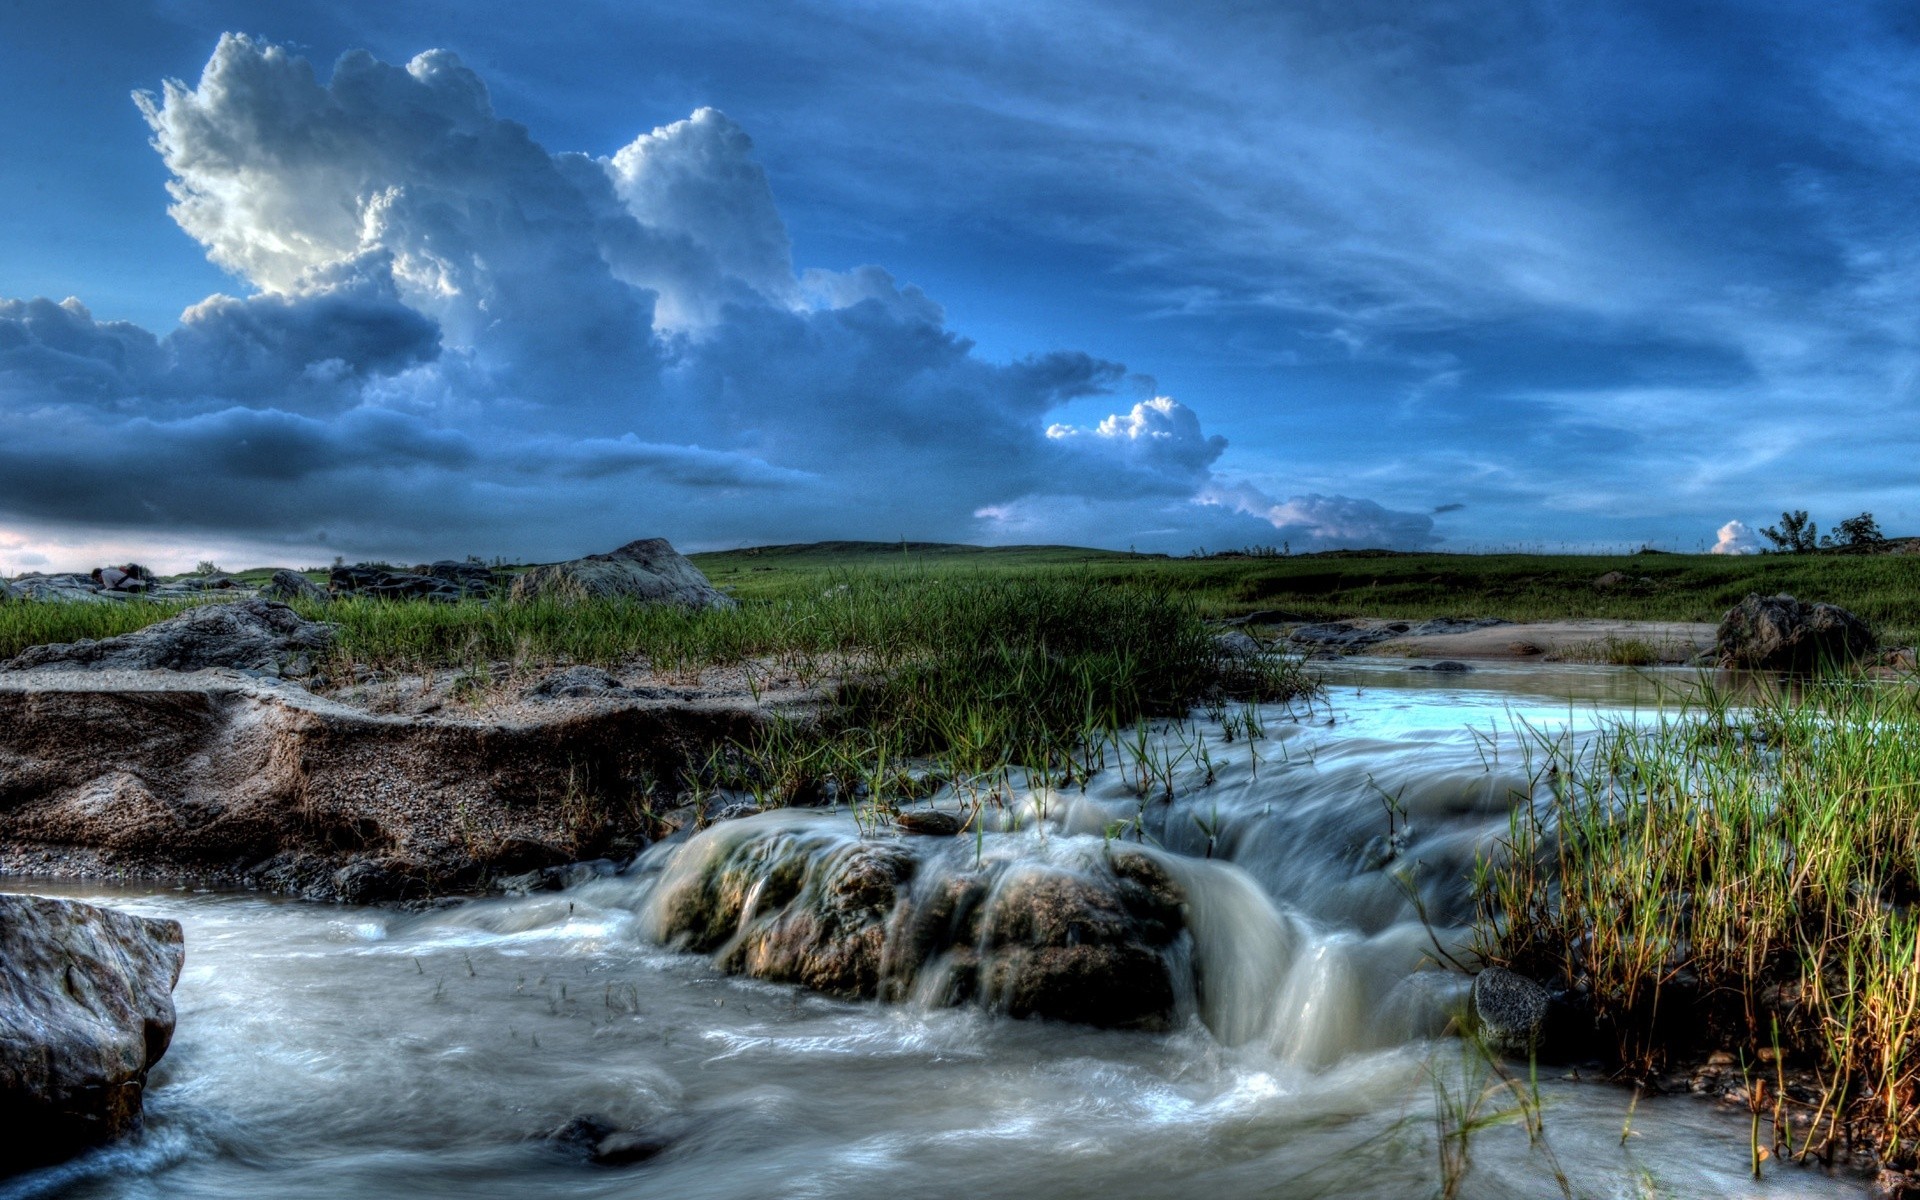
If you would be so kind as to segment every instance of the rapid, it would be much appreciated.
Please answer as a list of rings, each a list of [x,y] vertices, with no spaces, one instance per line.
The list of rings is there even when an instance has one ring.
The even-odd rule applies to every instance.
[[[958,950],[934,951],[891,1002],[849,1001],[731,973],[673,945],[666,911],[675,891],[746,837],[775,834],[799,856],[836,855],[879,835],[852,809],[779,812],[723,823],[689,841],[658,845],[620,874],[529,897],[480,899],[422,912],[320,905],[256,895],[11,880],[9,888],[80,898],[183,922],[188,949],[174,1046],[153,1074],[144,1136],[62,1166],[0,1183],[0,1197],[847,1197],[1383,1197],[1438,1195],[1448,1181],[1439,1146],[1453,1138],[1471,1160],[1456,1194],[1471,1197],[1803,1197],[1861,1195],[1860,1183],[1787,1166],[1750,1178],[1745,1115],[1688,1097],[1643,1097],[1558,1066],[1538,1073],[1539,1137],[1519,1112],[1458,1139],[1459,1126],[1515,1107],[1517,1093],[1446,1027],[1470,981],[1447,963],[1471,960],[1474,863],[1497,850],[1515,807],[1538,802],[1541,739],[1586,738],[1607,721],[1652,719],[1686,678],[1599,668],[1489,668],[1456,676],[1356,664],[1328,669],[1324,698],[1146,727],[1083,784],[942,790],[932,806],[981,818],[959,838],[912,838],[917,899],[962,876],[989,878],[988,914],[1024,872],[1087,873],[1122,845],[1150,857],[1185,897],[1184,928],[1163,947],[1172,1019],[1120,1029],[1010,1016],[992,986],[955,990]],[[657,1139],[659,1153],[631,1166],[597,1166],[549,1134],[586,1115]],[[755,892],[741,916],[741,937],[764,903]]]

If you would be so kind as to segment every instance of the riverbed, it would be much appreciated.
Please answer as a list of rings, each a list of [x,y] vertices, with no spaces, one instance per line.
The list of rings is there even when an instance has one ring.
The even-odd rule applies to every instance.
[[[1460,876],[1532,796],[1539,740],[1585,736],[1606,720],[1658,720],[1691,676],[1600,668],[1496,667],[1456,675],[1371,664],[1329,667],[1327,695],[1316,704],[1233,712],[1234,735],[1208,719],[1148,730],[1140,750],[1171,782],[1140,787],[1140,755],[1118,756],[1083,787],[1016,789],[974,853],[1053,854],[1076,839],[1136,839],[1178,858],[1196,911],[1185,955],[1212,964],[1213,987],[1186,1003],[1170,1031],[1120,1031],[1005,1017],[985,1008],[853,1003],[720,973],[706,959],[656,944],[647,902],[677,850],[659,848],[624,874],[537,896],[476,900],[430,912],[319,905],[259,896],[9,880],[9,888],[76,897],[183,922],[188,949],[174,1045],[153,1076],[142,1139],[0,1187],[0,1197],[873,1197],[1393,1197],[1436,1195],[1448,1177],[1438,1145],[1468,1119],[1510,1112],[1465,1140],[1464,1197],[1803,1197],[1864,1195],[1860,1181],[1777,1164],[1751,1178],[1746,1114],[1693,1097],[1645,1097],[1562,1068],[1540,1072],[1538,1127],[1488,1063],[1440,1030],[1465,981],[1438,961],[1471,946],[1470,900]],[[656,1136],[665,1150],[636,1166],[598,1166],[546,1135],[584,1115]],[[805,820],[859,835],[853,813],[830,811],[750,820]]]

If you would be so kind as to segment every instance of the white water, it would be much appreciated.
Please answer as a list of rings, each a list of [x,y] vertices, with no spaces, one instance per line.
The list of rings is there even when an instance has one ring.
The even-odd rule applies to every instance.
[[[1506,828],[1507,806],[1529,786],[1516,721],[1538,730],[1587,729],[1643,695],[1617,671],[1434,678],[1379,670],[1343,673],[1318,716],[1295,726],[1269,712],[1256,766],[1245,742],[1208,737],[1215,782],[1181,781],[1173,804],[1146,805],[1112,767],[1084,793],[1014,797],[1051,820],[988,839],[994,853],[1063,852],[1132,818],[1171,851],[1216,857],[1173,859],[1192,902],[1190,956],[1208,985],[1173,1033],[1110,1032],[954,1009],[846,1003],[717,973],[702,959],[653,946],[646,936],[646,880],[634,874],[536,898],[479,901],[429,915],[320,906],[255,897],[70,887],[37,888],[182,920],[189,945],[174,1046],[154,1076],[145,1138],[57,1170],[0,1184],[0,1196],[165,1197],[1044,1197],[1420,1197],[1439,1187],[1433,1078],[1465,1095],[1459,1044],[1431,1037],[1461,980],[1432,966],[1433,943],[1392,871],[1420,862],[1411,884],[1449,948],[1466,940],[1459,869]],[[1555,1163],[1581,1197],[1859,1196],[1860,1184],[1790,1167],[1748,1178],[1745,1115],[1684,1098],[1642,1100],[1623,1145],[1628,1092],[1548,1073],[1545,1150],[1513,1122],[1477,1134],[1463,1197],[1556,1196]],[[591,1167],[546,1147],[539,1135],[585,1112],[625,1125],[667,1122],[684,1136],[658,1160],[630,1168]],[[1397,842],[1386,861],[1384,792],[1398,797]]]

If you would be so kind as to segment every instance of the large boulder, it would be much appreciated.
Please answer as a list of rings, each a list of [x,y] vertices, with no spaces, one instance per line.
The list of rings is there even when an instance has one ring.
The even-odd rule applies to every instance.
[[[511,594],[514,601],[556,596],[565,599],[598,598],[624,598],[681,605],[692,608],[732,607],[736,602],[716,589],[701,571],[662,538],[637,540],[606,554],[591,555],[581,559],[536,567],[515,579]]]
[[[24,593],[17,590],[8,582],[0,579],[0,604],[17,601],[26,599]]]
[[[1717,631],[1714,655],[1722,667],[1802,671],[1825,665],[1855,662],[1872,651],[1876,640],[1866,623],[1846,609],[1825,603],[1805,604],[1790,595],[1763,596],[1750,595],[1726,613]]]
[[[106,669],[194,671],[213,667],[276,672],[331,646],[335,626],[307,621],[287,605],[258,599],[194,607],[135,632],[111,638],[31,647],[0,666],[4,670],[51,669]]]
[[[421,600],[453,602],[466,598],[467,593],[458,583],[432,575],[365,566],[341,566],[332,568],[329,574],[328,592],[334,596],[360,596],[393,600]]]
[[[13,585],[16,592],[27,599],[38,601],[96,601],[115,602],[125,600],[129,594],[104,590],[86,574],[55,574],[51,575],[29,575],[16,578]]]
[[[468,560],[440,560],[432,563],[416,565],[412,569],[413,574],[426,576],[451,583],[467,595],[478,598],[490,595],[498,584],[498,579],[493,569],[484,563]]]
[[[180,973],[184,955],[182,928],[174,921],[149,919],[82,903],[22,895],[0,895],[0,1130],[0,1175],[51,1163],[138,1129],[147,1074],[167,1049],[176,1025],[171,993]]]
[[[929,1003],[980,1004],[1015,1017],[1046,1017],[1109,1027],[1166,1027],[1176,1006],[1173,947],[1184,927],[1184,895],[1165,869],[1146,851],[1109,848],[1096,839],[1029,847],[1019,835],[996,835],[989,854],[966,838],[910,836],[901,842],[861,840],[845,831],[846,817],[776,812],[711,826],[677,849],[649,903],[654,935],[667,942],[714,955],[723,969],[852,998],[919,998]]]
[[[299,599],[324,604],[330,599],[330,593],[307,578],[304,574],[288,569],[280,569],[273,574],[268,583],[261,588],[260,595],[264,599],[286,603]]]

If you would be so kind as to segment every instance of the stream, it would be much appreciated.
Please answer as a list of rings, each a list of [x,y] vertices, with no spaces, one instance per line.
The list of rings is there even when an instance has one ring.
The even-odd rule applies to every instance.
[[[1326,668],[1327,696],[1310,707],[1262,707],[1231,741],[1208,720],[1151,728],[1134,756],[1060,792],[1016,790],[987,836],[950,839],[923,870],[985,854],[1062,861],[1115,837],[1160,847],[1191,904],[1179,954],[1208,984],[1185,995],[1170,1031],[1106,1030],[998,1015],[986,1008],[849,1002],[719,972],[708,958],[660,946],[654,900],[690,849],[658,846],[626,873],[535,896],[478,900],[426,913],[319,905],[255,895],[9,880],[8,888],[83,899],[182,922],[189,954],[177,991],[178,1035],[152,1078],[142,1138],[0,1186],[0,1197],[505,1197],[842,1198],[1421,1197],[1439,1194],[1447,1107],[1479,1098],[1482,1116],[1514,1104],[1459,1040],[1438,1036],[1467,981],[1432,962],[1472,944],[1467,871],[1532,794],[1530,742],[1589,734],[1604,720],[1657,720],[1661,695],[1691,676],[1604,668],[1486,668],[1458,676],[1374,663]],[[1540,1070],[1541,1140],[1516,1116],[1477,1131],[1459,1196],[1528,1198],[1577,1197],[1862,1196],[1862,1182],[1770,1162],[1761,1180],[1749,1176],[1746,1114],[1690,1097],[1646,1097],[1629,1118],[1630,1092],[1557,1068]],[[665,1132],[666,1150],[638,1166],[593,1166],[543,1136],[583,1114]],[[773,823],[858,837],[850,813],[813,811],[747,818]],[[1171,773],[1173,796],[1138,786],[1141,756]]]

